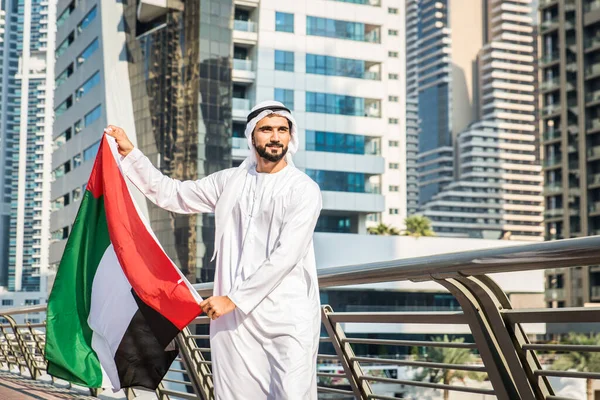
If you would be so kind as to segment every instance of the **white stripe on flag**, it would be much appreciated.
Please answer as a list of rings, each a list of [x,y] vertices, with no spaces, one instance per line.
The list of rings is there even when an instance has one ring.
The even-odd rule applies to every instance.
[[[98,357],[102,366],[109,378],[114,389],[118,390],[121,386],[114,357],[125,333],[133,317],[139,309],[131,292],[131,287],[120,265],[112,244],[111,244],[104,253],[93,280],[90,313],[87,321],[93,331],[92,346]]]

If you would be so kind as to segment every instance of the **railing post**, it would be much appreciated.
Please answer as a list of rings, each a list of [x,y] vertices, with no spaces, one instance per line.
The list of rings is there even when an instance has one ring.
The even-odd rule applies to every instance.
[[[176,338],[182,361],[186,370],[188,371],[191,383],[198,396],[205,400],[214,400],[214,387],[212,379],[212,375],[210,369],[206,363],[204,357],[199,351],[195,351],[198,347],[194,339],[191,335],[190,329],[186,327]]]
[[[352,360],[356,357],[350,344],[345,341],[346,337],[340,325],[334,323],[330,320],[329,315],[334,310],[328,305],[322,306],[322,321],[327,331],[335,350],[344,369],[347,378],[354,393],[356,398],[367,400],[372,393],[369,382],[360,378],[364,376],[360,363]]]
[[[10,372],[11,367],[10,356],[10,339],[7,334],[5,328],[4,324],[0,325],[0,330],[5,341],[4,343],[0,342],[0,352],[3,356],[7,366]]]
[[[28,351],[27,346],[24,339],[21,334],[15,320],[11,316],[7,315],[2,316],[8,321],[12,328],[18,345],[25,362],[26,366],[30,373],[30,376],[35,380],[39,376],[38,371],[35,365],[35,361]],[[18,365],[20,369],[20,363],[17,357],[15,357]]]
[[[468,322],[472,334],[493,387],[495,394],[499,400],[530,400],[530,397],[521,397],[509,369],[498,342],[492,331],[490,324],[476,296],[464,285],[456,279],[449,278],[447,279],[435,279],[435,281],[448,289],[458,301]]]
[[[512,306],[507,296],[491,277],[483,275],[460,279],[466,282],[467,278],[477,295],[485,290],[485,295],[481,293],[482,304],[490,319],[495,321],[494,326],[498,331],[497,335],[501,341],[502,349],[510,349],[509,340],[515,352],[509,351],[510,358],[513,359],[516,355],[520,363],[520,368],[515,372],[521,376],[526,377],[535,393],[536,399],[544,399],[555,394],[549,382],[547,377],[536,377],[533,371],[542,369],[541,365],[534,352],[523,350],[523,346],[530,343],[521,324],[507,325],[502,317],[501,310],[511,310]]]

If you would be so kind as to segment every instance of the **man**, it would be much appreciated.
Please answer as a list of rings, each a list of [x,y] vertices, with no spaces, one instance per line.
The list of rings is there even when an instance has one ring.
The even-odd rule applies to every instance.
[[[128,139],[122,129],[110,125],[105,132],[115,138],[121,155],[123,172],[144,195],[159,207],[178,213],[215,213],[215,250],[217,261],[214,286],[214,296],[201,302],[202,309],[211,319],[211,340],[213,377],[216,398],[225,400],[244,399],[316,399],[316,360],[320,328],[320,304],[312,237],[322,204],[318,185],[294,166],[291,157],[298,149],[298,128],[289,110],[282,103],[272,101],[259,104],[248,115],[245,133],[252,153],[239,167],[221,171],[197,181],[182,182],[163,176]]]

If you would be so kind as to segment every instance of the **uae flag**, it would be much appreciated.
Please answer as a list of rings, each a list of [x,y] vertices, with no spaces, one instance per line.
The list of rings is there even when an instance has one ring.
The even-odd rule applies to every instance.
[[[120,169],[120,159],[114,139],[104,135],[79,210],[66,246],[48,302],[46,355],[49,374],[77,384],[93,388],[111,386],[116,390],[127,387],[143,387],[155,390],[177,355],[174,338],[184,328],[201,312],[199,295],[166,254],[135,205]]]

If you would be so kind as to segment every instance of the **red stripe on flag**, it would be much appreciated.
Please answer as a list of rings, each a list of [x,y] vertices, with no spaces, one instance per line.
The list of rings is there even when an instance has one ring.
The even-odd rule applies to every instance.
[[[185,327],[202,311],[187,285],[179,281],[181,277],[176,268],[148,230],[138,213],[106,138],[103,137],[88,187],[96,198],[96,193],[103,192],[110,239],[125,274],[136,293],[142,301],[165,317],[181,330]]]

